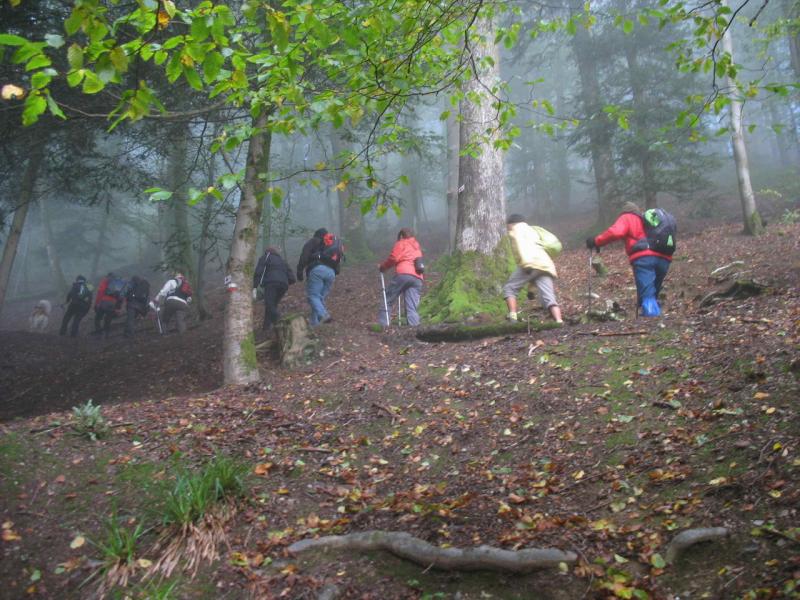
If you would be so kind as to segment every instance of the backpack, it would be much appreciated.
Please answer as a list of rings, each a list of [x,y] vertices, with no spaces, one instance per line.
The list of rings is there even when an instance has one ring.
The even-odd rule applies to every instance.
[[[538,226],[530,226],[539,236],[541,245],[550,257],[553,258],[557,257],[562,251],[562,245],[559,239],[554,234],[543,228]]]
[[[645,250],[649,250],[669,256],[674,254],[676,247],[677,224],[673,215],[660,208],[647,209],[641,216],[645,231],[645,237],[637,241],[632,248],[633,253]]]
[[[107,286],[105,291],[105,295],[117,298],[119,298],[123,290],[126,286],[126,282],[120,278],[116,278],[108,281]]]
[[[86,305],[91,304],[92,296],[92,291],[88,284],[84,282],[74,282],[72,285],[71,297],[73,302],[78,302]]]
[[[186,279],[182,279],[176,278],[177,287],[169,296],[176,296],[185,300],[192,296],[193,292],[190,284]]]
[[[418,256],[420,257],[415,258],[413,262],[415,271],[418,275],[422,275],[425,271],[424,258],[423,256]]]
[[[130,284],[131,286],[129,292],[128,299],[133,301],[140,302],[146,305],[148,302],[150,291],[149,282],[141,277],[136,284]]]
[[[320,262],[332,268],[338,273],[340,262],[344,254],[344,247],[340,239],[332,233],[326,233],[322,239],[320,248],[315,257]]]

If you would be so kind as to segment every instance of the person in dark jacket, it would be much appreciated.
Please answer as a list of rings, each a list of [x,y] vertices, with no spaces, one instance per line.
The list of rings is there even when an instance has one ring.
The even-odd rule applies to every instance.
[[[585,243],[589,249],[596,249],[617,240],[624,240],[625,250],[632,268],[637,291],[637,302],[643,316],[659,316],[661,311],[657,301],[662,285],[670,266],[672,257],[649,249],[640,250],[635,247],[636,243],[646,236],[641,210],[634,202],[626,202],[619,217],[609,228],[597,236],[588,238]]]
[[[270,246],[266,248],[264,254],[260,257],[255,270],[253,280],[254,298],[257,294],[258,288],[263,288],[265,311],[263,330],[268,331],[275,325],[280,317],[278,306],[281,300],[288,290],[288,286],[295,283],[296,279],[294,274],[276,248]]]
[[[91,308],[93,295],[92,290],[84,276],[79,275],[76,279],[67,295],[65,300],[66,310],[61,322],[60,335],[65,336],[71,320],[70,337],[77,337],[81,320],[84,318]]]
[[[126,302],[126,312],[125,337],[133,337],[135,329],[135,322],[138,317],[143,317],[147,314],[149,298],[149,282],[143,278],[134,275],[126,286],[123,294]]]
[[[100,335],[102,332],[107,339],[109,337],[111,321],[117,316],[117,311],[121,308],[122,300],[121,293],[124,283],[113,272],[109,272],[99,283],[95,300],[95,326],[94,335]]]
[[[311,309],[310,325],[315,326],[321,323],[328,323],[333,320],[326,308],[325,301],[331,289],[338,271],[338,265],[323,264],[320,254],[324,246],[324,239],[328,232],[325,228],[321,228],[316,231],[311,239],[304,244],[296,270],[297,280],[302,281],[307,276],[306,289],[306,296]]]

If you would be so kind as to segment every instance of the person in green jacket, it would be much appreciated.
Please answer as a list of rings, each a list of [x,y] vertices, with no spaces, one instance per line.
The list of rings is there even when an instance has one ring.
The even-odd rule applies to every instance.
[[[503,287],[503,292],[508,309],[508,320],[517,321],[517,293],[527,284],[535,284],[543,307],[548,310],[553,319],[559,323],[563,322],[560,308],[555,293],[554,280],[557,276],[555,264],[545,248],[544,241],[540,233],[526,223],[524,217],[518,214],[511,214],[507,220],[507,226],[517,267]]]

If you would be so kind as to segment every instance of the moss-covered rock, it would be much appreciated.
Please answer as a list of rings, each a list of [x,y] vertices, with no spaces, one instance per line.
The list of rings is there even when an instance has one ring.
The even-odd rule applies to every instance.
[[[469,320],[479,315],[503,316],[506,312],[506,306],[502,291],[502,286],[516,266],[511,248],[510,239],[506,235],[498,245],[493,254],[488,256],[474,252],[457,253],[440,259],[434,268],[443,274],[439,284],[425,294],[420,306],[420,316],[429,323],[458,322]]]

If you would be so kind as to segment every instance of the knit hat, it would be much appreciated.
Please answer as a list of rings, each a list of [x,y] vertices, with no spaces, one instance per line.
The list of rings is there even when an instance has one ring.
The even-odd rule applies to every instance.
[[[526,221],[524,216],[515,213],[515,214],[510,215],[507,219],[507,224],[511,225],[512,224],[523,223]]]
[[[638,214],[642,212],[639,206],[633,202],[628,201],[623,204],[622,208],[622,212],[630,212]]]
[[[320,228],[314,232],[314,237],[319,238],[321,238],[328,233],[327,229],[323,228]]]

